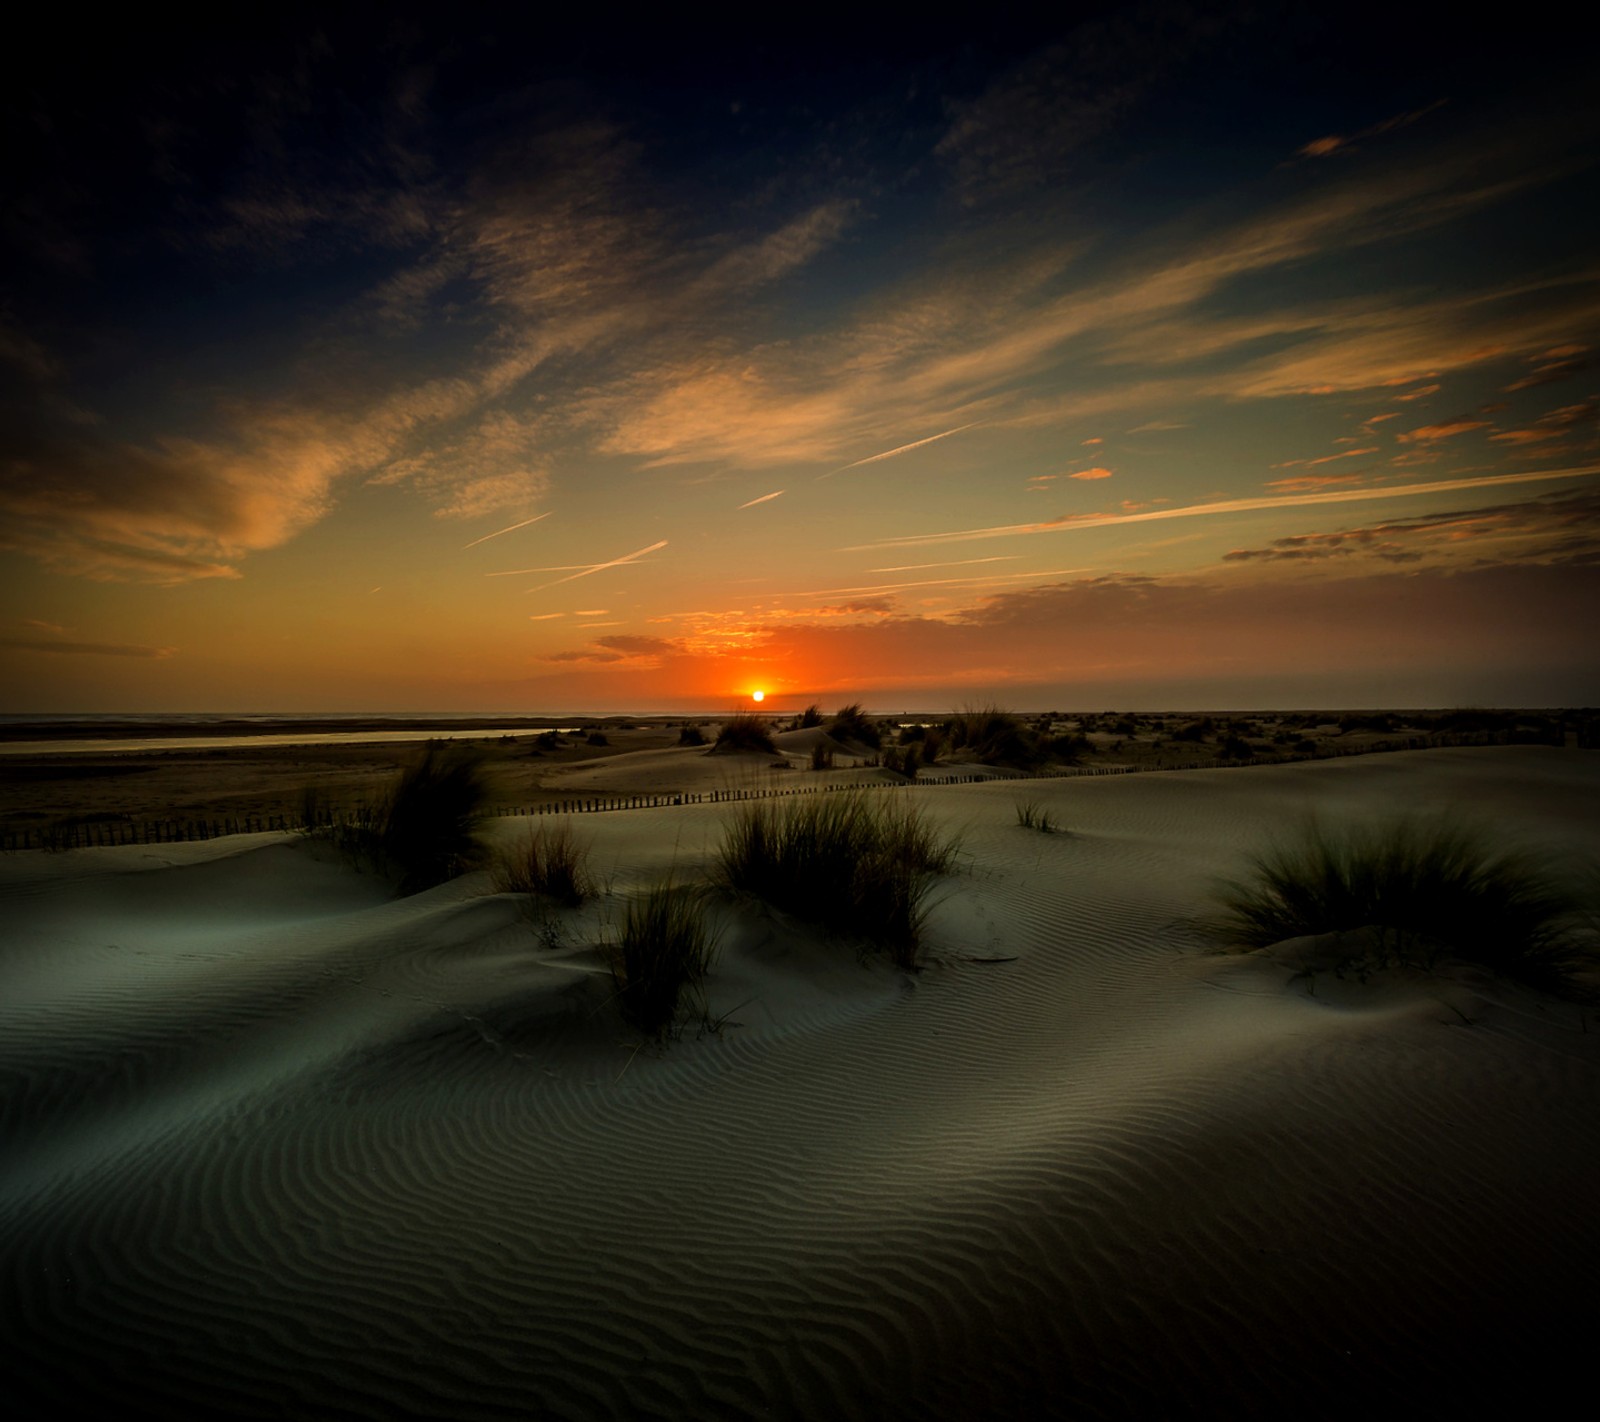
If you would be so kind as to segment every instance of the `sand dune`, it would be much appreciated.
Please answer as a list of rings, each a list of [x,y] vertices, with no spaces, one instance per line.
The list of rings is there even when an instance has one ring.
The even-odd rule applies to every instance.
[[[722,1029],[642,1051],[619,1024],[596,945],[641,884],[704,868],[729,807],[702,805],[579,818],[608,895],[558,919],[554,947],[480,874],[401,901],[307,843],[277,836],[1,859],[0,1206],[11,1396],[37,1415],[83,1405],[103,1414],[388,1417],[1211,1415],[1344,1417],[1366,1402],[1552,1401],[1560,1384],[1588,1380],[1600,1235],[1600,1024],[1576,1007],[1463,969],[1352,982],[1296,975],[1290,955],[1212,956],[1183,927],[1215,875],[1312,806],[1330,816],[1440,803],[1487,818],[1510,839],[1600,856],[1600,756],[1524,748],[1446,751],[1233,771],[1033,782],[1024,788],[1072,832],[1043,836],[1015,824],[1020,787],[1002,782],[904,792],[965,837],[963,864],[932,913],[930,966],[906,976],[749,904],[724,902],[709,1007]]]

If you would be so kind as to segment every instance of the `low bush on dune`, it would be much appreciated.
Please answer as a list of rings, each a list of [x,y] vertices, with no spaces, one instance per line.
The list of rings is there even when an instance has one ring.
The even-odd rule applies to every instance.
[[[703,892],[668,883],[630,901],[618,943],[610,951],[610,965],[618,1003],[625,1019],[638,1030],[652,1036],[667,1032],[676,1021],[683,992],[701,987],[714,951],[714,940],[707,926]]]
[[[526,839],[499,852],[493,870],[493,882],[497,892],[514,892],[547,898],[568,907],[576,907],[593,894],[594,886],[587,867],[589,847],[574,835],[570,822],[541,819],[530,827]]]
[[[1307,935],[1351,934],[1349,969],[1361,971],[1393,964],[1429,967],[1444,959],[1465,960],[1547,990],[1574,991],[1576,973],[1596,966],[1596,946],[1578,931],[1581,899],[1541,863],[1524,852],[1495,849],[1488,832],[1441,819],[1405,818],[1333,831],[1313,823],[1298,836],[1252,857],[1246,877],[1222,882],[1215,895],[1222,912],[1199,925],[1217,939],[1242,948],[1256,948]]]
[[[815,703],[809,705],[801,712],[796,724],[796,729],[807,729],[823,725],[824,717],[819,705]]]
[[[881,745],[881,735],[877,727],[867,715],[861,703],[851,703],[838,710],[828,724],[829,734],[839,740],[849,740],[876,749]]]
[[[776,747],[765,721],[752,713],[738,713],[723,723],[719,729],[714,748],[719,751],[761,751],[771,754],[776,752]]]
[[[678,742],[679,746],[691,746],[696,747],[705,745],[705,737],[698,724],[688,723],[680,728]]]
[[[815,797],[753,803],[743,808],[730,823],[718,854],[718,876],[727,887],[754,895],[800,919],[815,922],[839,936],[859,939],[886,950],[897,965],[914,968],[921,955],[927,896],[935,878],[951,869],[958,844],[938,834],[916,807],[858,790]]]
[[[810,755],[810,765],[812,770],[817,771],[830,770],[834,768],[835,760],[835,752],[831,747],[819,741],[812,747]]]
[[[393,787],[377,803],[326,823],[318,830],[354,862],[398,877],[400,893],[411,893],[436,885],[478,865],[484,856],[478,834],[488,793],[482,757],[468,748],[430,740],[414,763],[403,769]]]

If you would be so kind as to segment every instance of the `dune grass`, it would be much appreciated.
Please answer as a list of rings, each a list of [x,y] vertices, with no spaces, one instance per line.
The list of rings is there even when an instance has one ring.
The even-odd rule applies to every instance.
[[[327,840],[357,866],[396,877],[400,894],[410,894],[443,882],[479,865],[485,857],[479,834],[488,792],[483,760],[473,749],[429,740],[413,762],[402,770],[393,786],[373,804],[344,815],[325,814],[309,792],[302,807],[310,832]]]
[[[627,1022],[646,1035],[659,1036],[669,1031],[677,1019],[684,991],[701,987],[714,954],[714,940],[707,926],[704,893],[698,889],[667,883],[629,901],[618,943],[611,949],[610,964],[618,1004]]]
[[[718,751],[761,751],[771,754],[776,753],[776,747],[767,724],[763,719],[751,713],[741,712],[734,715],[719,727],[714,749]]]
[[[1017,823],[1023,828],[1047,834],[1062,833],[1062,828],[1047,809],[1034,799],[1016,804]]]
[[[493,867],[493,882],[497,892],[512,892],[547,898],[568,907],[577,907],[594,893],[594,884],[587,867],[589,846],[576,837],[569,820],[552,821],[543,817],[530,827],[526,838],[516,845],[500,850]]]
[[[820,705],[816,703],[811,703],[799,715],[796,725],[796,729],[805,729],[820,726],[824,723],[824,717]]]
[[[985,764],[1027,769],[1035,767],[1048,757],[1040,738],[1017,715],[992,704],[978,706],[968,706],[955,713],[946,724],[945,731],[950,747],[967,754]]]
[[[828,733],[838,740],[851,740],[875,749],[881,745],[881,735],[877,727],[867,715],[862,703],[851,703],[840,708],[828,723]]]
[[[1444,959],[1462,959],[1549,991],[1573,991],[1576,973],[1593,964],[1594,949],[1577,935],[1582,899],[1542,862],[1522,851],[1496,849],[1487,829],[1434,818],[1405,817],[1367,825],[1332,829],[1313,822],[1298,835],[1253,856],[1246,877],[1222,882],[1214,893],[1222,913],[1200,925],[1214,937],[1242,948],[1256,948],[1304,935],[1352,934],[1350,969],[1364,970],[1393,964],[1429,967]]]
[[[818,923],[839,936],[858,939],[885,950],[900,967],[916,967],[922,952],[927,896],[936,877],[951,870],[958,846],[955,840],[937,834],[917,807],[861,790],[828,795],[752,803],[742,808],[729,825],[718,853],[718,876],[727,887],[752,894],[798,918]]]

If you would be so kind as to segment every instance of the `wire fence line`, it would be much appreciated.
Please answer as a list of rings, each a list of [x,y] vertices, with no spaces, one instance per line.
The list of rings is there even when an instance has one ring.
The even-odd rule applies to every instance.
[[[527,805],[496,805],[484,811],[487,818],[586,814],[744,801],[807,794],[904,789],[997,782],[1022,784],[1041,779],[1092,778],[1142,773],[1236,768],[1309,762],[1410,750],[1516,744],[1560,744],[1552,740],[1502,730],[1432,734],[1271,756],[1233,759],[1213,758],[1166,764],[1086,766],[1063,765],[1028,771],[950,774],[925,765],[915,777],[884,781],[768,784],[695,791],[580,797]],[[0,852],[166,844],[207,840],[241,834],[306,832],[370,815],[372,806],[357,802],[350,814],[270,812],[207,818],[67,822],[0,833]]]

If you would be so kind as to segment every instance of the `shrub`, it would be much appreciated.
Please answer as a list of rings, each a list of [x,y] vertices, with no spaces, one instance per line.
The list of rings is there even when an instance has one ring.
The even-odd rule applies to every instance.
[[[530,825],[527,839],[515,849],[502,851],[494,864],[493,881],[497,892],[514,892],[547,897],[569,907],[576,907],[593,894],[594,886],[587,869],[588,846],[576,839],[569,821],[552,822],[541,818],[535,825]]]
[[[805,708],[800,714],[797,724],[797,729],[807,729],[823,725],[824,719],[823,714],[818,704],[812,703]]]
[[[737,713],[720,726],[714,748],[715,750],[744,751],[761,751],[771,754],[776,754],[776,746],[765,722],[753,713]]]
[[[609,740],[605,733],[597,730],[588,734],[586,742],[589,746],[600,747],[609,746]]]
[[[1246,760],[1253,759],[1255,755],[1254,749],[1247,741],[1236,735],[1228,735],[1222,741],[1219,751],[1219,758],[1229,760]]]
[[[834,768],[835,756],[833,749],[821,742],[817,742],[811,749],[810,761],[811,769],[815,771],[822,771]]]
[[[640,1031],[656,1036],[666,1031],[675,1023],[683,990],[702,985],[715,947],[706,925],[703,894],[689,888],[670,884],[655,888],[629,902],[619,942],[611,952],[611,972],[617,991],[617,1001],[626,1020]]]
[[[728,888],[753,894],[776,907],[846,937],[858,938],[887,950],[895,963],[912,968],[920,956],[926,897],[935,877],[951,869],[957,845],[937,835],[915,807],[858,791],[799,799],[751,803],[731,821],[718,854],[718,875]]]
[[[1403,818],[1332,832],[1312,822],[1298,837],[1252,856],[1247,878],[1222,882],[1215,892],[1223,914],[1201,925],[1215,937],[1242,947],[1263,947],[1292,937],[1362,932],[1346,966],[1361,969],[1395,963],[1428,967],[1444,957],[1469,961],[1546,989],[1569,988],[1585,954],[1572,929],[1579,900],[1527,854],[1493,849],[1488,833],[1438,819]]]
[[[829,734],[840,740],[852,740],[875,749],[880,747],[882,738],[878,729],[866,714],[862,703],[851,703],[838,710],[829,724]]]
[[[687,723],[679,730],[678,745],[683,746],[703,746],[705,742],[705,737],[698,724]]]

